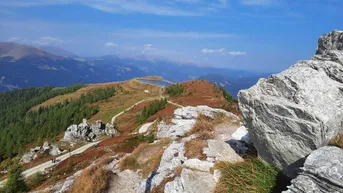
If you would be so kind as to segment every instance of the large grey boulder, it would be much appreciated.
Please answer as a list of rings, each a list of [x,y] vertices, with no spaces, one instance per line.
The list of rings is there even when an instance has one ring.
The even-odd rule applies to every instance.
[[[246,126],[249,130],[249,136],[257,150],[259,155],[263,160],[284,170],[289,177],[293,177],[298,173],[298,168],[303,162],[303,158],[313,151],[325,145],[340,132],[343,124],[343,67],[342,36],[343,32],[339,31],[335,31],[320,38],[317,53],[311,60],[298,62],[293,66],[279,74],[273,75],[266,79],[260,79],[257,84],[247,90],[240,91],[238,95],[239,106],[245,120]]]
[[[80,125],[76,125],[74,124],[69,126],[65,132],[63,140],[65,141],[74,142],[80,140],[92,140],[101,134],[105,132],[105,128],[104,124],[100,121],[97,121],[96,124],[92,125],[88,123],[87,119],[83,119],[82,123],[78,124]]]
[[[36,154],[33,152],[31,151],[26,153],[21,157],[21,161],[24,163],[29,163],[35,159],[36,158]]]
[[[335,147],[323,147],[319,149],[312,152],[307,158],[302,169],[302,171],[298,177],[292,180],[292,185],[288,187],[289,189],[283,193],[315,193],[319,192],[328,193],[343,193],[343,150],[339,148]]]

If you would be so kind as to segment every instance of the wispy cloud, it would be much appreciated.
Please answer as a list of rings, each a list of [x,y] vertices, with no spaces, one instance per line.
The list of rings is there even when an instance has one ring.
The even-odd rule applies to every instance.
[[[227,33],[212,33],[192,32],[171,32],[161,31],[142,29],[139,29],[135,30],[125,30],[112,33],[114,36],[118,36],[132,38],[210,38],[231,38],[236,37],[236,35]]]
[[[240,52],[236,51],[232,51],[227,53],[230,55],[236,56],[247,55],[247,52]]]
[[[145,44],[144,46],[145,48],[150,47],[152,47],[152,44]]]
[[[47,45],[60,44],[64,41],[61,40],[53,37],[42,37],[37,40],[32,41],[33,44],[43,45]]]
[[[21,7],[43,6],[47,5],[60,4],[80,4],[94,8],[105,12],[114,13],[136,13],[149,14],[171,16],[198,16],[202,14],[196,11],[196,9],[182,9],[177,6],[172,6],[171,4],[163,3],[159,1],[137,0],[86,0],[82,1],[76,0],[27,0],[23,1],[15,0],[4,0],[0,5],[4,6]]]
[[[208,49],[204,48],[206,49],[201,50],[201,53],[205,54],[212,53],[223,53],[224,52],[224,48],[218,49]]]
[[[21,40],[21,38],[19,37],[11,37],[6,41],[11,42],[17,42]]]
[[[271,5],[277,1],[273,0],[275,1],[271,0],[241,0],[241,3],[244,5],[261,5],[265,6],[267,5]]]
[[[209,54],[218,53],[224,56],[226,55],[237,56],[246,55],[247,53],[247,52],[231,51],[225,51],[225,49],[224,48],[216,49],[208,49],[204,48],[206,49],[202,49],[200,52],[204,54]]]
[[[107,42],[106,44],[105,42],[105,47],[113,47],[117,46],[117,44],[112,42]]]

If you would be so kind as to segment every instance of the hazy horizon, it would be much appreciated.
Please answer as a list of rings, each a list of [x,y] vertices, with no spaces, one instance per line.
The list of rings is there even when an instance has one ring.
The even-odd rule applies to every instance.
[[[183,0],[161,1],[147,0],[135,1],[115,0],[117,1],[97,0],[78,1],[70,0],[51,0],[47,1],[37,0],[20,1],[16,0],[5,0],[0,3],[0,41],[11,41],[38,47],[43,46],[55,46],[72,52],[80,56],[86,57],[107,55],[155,57],[215,67],[259,71],[260,72],[277,72],[285,69],[299,60],[309,59],[315,53],[318,37],[339,27],[339,20],[343,15],[337,8],[343,5],[343,1],[331,0],[326,2],[313,0],[297,2],[290,2],[286,0],[237,0],[233,1],[225,0],[208,1],[200,0]]]

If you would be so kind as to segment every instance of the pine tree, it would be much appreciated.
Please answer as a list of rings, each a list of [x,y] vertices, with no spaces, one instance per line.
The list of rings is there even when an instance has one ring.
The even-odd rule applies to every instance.
[[[7,193],[11,193],[24,192],[28,190],[28,188],[25,182],[25,180],[22,174],[22,170],[20,166],[17,164],[15,164],[11,166],[8,172],[7,179],[7,181],[4,187],[5,192]]]

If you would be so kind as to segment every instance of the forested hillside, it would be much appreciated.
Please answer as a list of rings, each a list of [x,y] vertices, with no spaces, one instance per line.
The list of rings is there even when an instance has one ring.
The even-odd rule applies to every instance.
[[[0,160],[5,158],[14,156],[21,151],[24,145],[32,143],[42,143],[44,138],[54,139],[62,131],[66,129],[70,124],[81,122],[82,118],[89,118],[98,112],[98,106],[88,105],[92,103],[110,98],[115,94],[115,89],[113,88],[102,89],[96,90],[91,93],[83,94],[79,99],[70,101],[66,100],[62,103],[58,103],[52,106],[40,108],[36,111],[29,110],[34,106],[39,104],[50,98],[61,95],[73,92],[81,88],[84,85],[75,85],[75,86],[59,89],[51,87],[37,88],[31,88],[4,93],[0,93]]]

